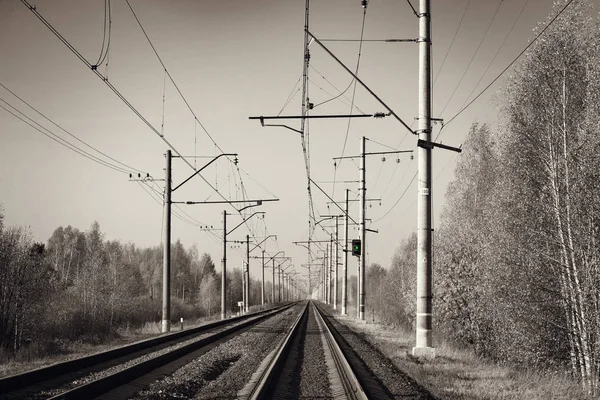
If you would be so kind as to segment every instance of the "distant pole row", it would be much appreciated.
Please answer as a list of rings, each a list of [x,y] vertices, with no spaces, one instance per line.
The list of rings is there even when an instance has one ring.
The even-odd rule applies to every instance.
[[[196,170],[186,179],[174,188],[172,181],[172,162],[173,156],[171,150],[167,150],[165,154],[164,228],[163,233],[163,270],[162,305],[161,332],[165,333],[170,331],[171,307],[170,293],[171,269],[171,211],[172,204],[178,203],[185,204],[230,203],[257,203],[255,204],[247,205],[238,211],[251,207],[260,206],[266,201],[278,201],[278,199],[245,200],[241,201],[232,200],[220,201],[208,201],[198,202],[194,201],[176,202],[172,201],[172,193],[219,158],[223,156],[237,156],[237,154],[224,153],[215,157],[201,168]],[[226,319],[227,313],[227,236],[255,215],[265,213],[256,211],[232,229],[227,230],[227,213],[224,209],[223,214],[223,235],[221,289],[221,318]],[[243,311],[248,313],[250,305],[250,276],[249,271],[251,251],[258,247],[269,237],[277,237],[274,235],[270,235],[250,250],[250,236],[246,234],[246,259],[242,271],[242,291]],[[261,292],[261,304],[264,304],[264,270],[261,276],[262,285]],[[290,280],[287,285],[293,285]],[[276,282],[273,278],[273,287]]]

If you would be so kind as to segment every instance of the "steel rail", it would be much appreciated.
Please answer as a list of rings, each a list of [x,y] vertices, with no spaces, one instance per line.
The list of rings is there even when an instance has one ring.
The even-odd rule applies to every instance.
[[[362,392],[359,398],[384,400],[396,398],[380,380],[373,371],[369,369],[361,357],[345,338],[341,331],[337,329],[332,321],[333,318],[326,313],[322,305],[315,305],[317,312],[321,318],[335,343],[336,353],[342,355],[347,364],[344,369],[346,371],[350,370],[359,384]]]
[[[293,341],[303,325],[308,322],[308,307],[313,307],[315,317],[324,337],[324,341],[327,345],[327,349],[331,355],[332,363],[340,379],[345,398],[357,400],[367,400],[367,396],[330,329],[322,316],[320,310],[310,301],[304,310],[296,320],[286,337],[281,342],[265,359],[263,363],[244,388],[238,394],[238,398],[256,400],[273,398],[275,391],[276,383],[282,372],[283,366],[287,360]]]
[[[369,398],[366,394],[342,350],[338,344],[323,316],[321,310],[317,307],[313,305],[318,324],[324,328],[324,336],[337,370],[339,374],[342,386],[347,399],[364,400],[368,400]]]
[[[293,324],[287,335],[271,353],[266,357],[261,366],[251,378],[249,382],[238,394],[238,398],[250,399],[254,400],[267,398],[267,391],[270,389],[273,382],[286,359],[286,356],[291,345],[292,340],[298,332],[301,325],[301,321],[308,316],[309,301]]]
[[[14,398],[20,398],[44,390],[55,388],[77,378],[101,371],[137,358],[149,353],[160,350],[192,338],[196,335],[210,331],[210,330],[249,319],[248,321],[210,336],[206,338],[175,350],[175,351],[186,348],[191,351],[189,346],[200,343],[207,343],[209,339],[217,340],[234,332],[271,316],[292,306],[293,303],[229,319],[217,321],[197,327],[138,342],[128,345],[72,360],[56,364],[0,379],[0,397],[9,399]],[[160,361],[154,359],[168,360],[170,352],[149,360],[155,364]],[[146,368],[140,366],[144,361],[127,369],[142,370]],[[77,398],[69,396],[63,397],[76,388],[55,398]],[[92,392],[84,398],[92,397],[100,392]],[[116,386],[115,381],[110,387]],[[184,354],[181,350],[178,354]],[[90,381],[90,385],[95,383]]]

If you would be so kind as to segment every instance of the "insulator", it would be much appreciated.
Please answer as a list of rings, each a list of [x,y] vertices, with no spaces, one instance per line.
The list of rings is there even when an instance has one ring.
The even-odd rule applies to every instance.
[[[383,156],[381,160],[383,162],[387,161],[386,160],[385,156]]]
[[[398,157],[396,160],[396,163],[400,163],[400,159]]]
[[[362,5],[363,9],[367,9],[366,8],[368,4],[368,1],[366,0],[361,0],[361,7]]]

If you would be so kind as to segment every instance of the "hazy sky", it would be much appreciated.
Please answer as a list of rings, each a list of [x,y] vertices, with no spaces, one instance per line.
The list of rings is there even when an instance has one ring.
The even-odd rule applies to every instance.
[[[269,242],[268,251],[285,250],[297,267],[306,262],[306,251],[290,242],[308,239],[306,177],[299,135],[283,128],[264,128],[247,117],[278,114],[291,92],[295,94],[282,114],[300,115],[300,92],[293,90],[302,73],[304,0],[130,1],[162,59],[201,122],[224,152],[238,153],[243,183],[249,198],[281,198],[253,210],[266,212],[265,218],[249,224],[258,236],[278,234],[278,243]],[[162,206],[127,176],[71,152],[0,108],[0,199],[9,225],[29,225],[36,239],[45,242],[56,227],[70,225],[85,231],[95,219],[107,237],[145,247],[161,243]],[[19,0],[0,0],[0,82],[69,132],[113,158],[162,180],[166,144],[141,121],[107,86],[75,57]],[[432,0],[434,117],[449,119],[460,109],[490,63],[496,57],[474,93],[489,83],[527,44],[537,23],[551,12],[552,0]],[[184,155],[214,156],[219,153],[177,94],[124,1],[112,1],[109,64],[97,68],[142,113]],[[396,164],[396,156],[371,156],[367,162],[367,197],[383,199],[369,206],[367,216],[379,233],[368,236],[368,262],[378,262],[387,267],[400,240],[416,230],[416,184],[408,185],[416,170],[416,162],[405,153]],[[345,155],[358,155],[361,135],[393,148],[413,150],[417,142],[396,120],[386,119],[310,120],[311,177],[337,200],[342,200],[345,186],[357,193],[357,184],[337,184],[332,195],[333,158],[340,155],[348,131]],[[363,42],[359,76],[410,125],[417,111],[417,46],[413,43]],[[92,64],[101,52],[104,18],[104,0],[36,0],[37,10]],[[311,3],[310,30],[319,38],[359,39],[363,12],[359,0],[330,0]],[[224,208],[233,213],[232,207],[220,205],[183,205],[188,223],[174,216],[172,238],[211,254],[218,266],[221,256],[220,231],[202,232],[195,221],[220,228]],[[419,23],[404,0],[371,0],[367,9],[364,39],[416,38]],[[314,105],[327,100],[348,86],[352,78],[313,42],[311,52],[309,96]],[[448,145],[460,145],[471,122],[487,122],[496,128],[498,120],[496,93],[502,85],[502,79],[447,128],[439,139]],[[457,154],[435,149],[433,162],[435,223],[439,221],[446,186],[452,177]],[[229,199],[241,198],[239,176],[232,163],[222,158],[203,175]],[[173,194],[173,201],[221,199],[207,184],[197,177]],[[104,159],[48,122],[0,86],[0,98],[69,141]],[[357,66],[358,42],[327,42],[327,46],[352,70]],[[341,97],[313,109],[313,114],[348,114],[350,101]],[[360,85],[356,90],[355,105],[366,113],[385,111]],[[359,172],[355,162],[347,160],[337,168],[336,180],[357,180]],[[180,159],[173,160],[173,184],[178,184],[193,171]],[[313,192],[317,214],[328,214],[325,197],[314,187]],[[243,249],[231,249],[228,258],[231,266],[241,266]],[[249,232],[242,226],[228,239],[241,240]],[[385,151],[390,149],[368,141],[367,151]],[[448,49],[468,2],[468,8],[449,54]],[[230,228],[241,221],[239,215],[228,218]],[[258,262],[252,262],[251,275],[259,277]],[[144,188],[162,190],[163,181]],[[475,53],[474,59],[459,86],[455,89]],[[494,16],[486,38],[475,52]],[[298,119],[286,122],[298,129]],[[357,203],[350,210],[358,218]],[[352,85],[344,95],[352,98]],[[197,158],[198,166],[210,160]]]

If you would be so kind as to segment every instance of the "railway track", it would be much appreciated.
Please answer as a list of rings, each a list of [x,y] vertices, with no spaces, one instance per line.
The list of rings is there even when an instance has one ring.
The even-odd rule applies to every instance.
[[[426,390],[394,367],[391,361],[358,335],[329,315],[322,305],[309,301],[303,304],[294,303],[256,314],[227,320],[137,343],[132,345],[22,374],[0,379],[0,399],[90,399],[94,398],[115,399],[213,398],[250,399],[396,399],[426,400],[434,399]]]
[[[0,399],[70,399],[97,398],[103,395],[112,398],[126,398],[140,390],[144,385],[172,372],[190,360],[204,353],[227,339],[276,314],[289,308],[294,304],[288,304],[276,308],[225,320],[139,342],[82,358],[80,358],[0,379]]]
[[[308,346],[307,341],[310,335],[318,335],[321,341],[326,365],[326,373],[329,386],[317,389],[319,398],[346,399],[391,399],[395,398],[362,361],[324,315],[322,310],[311,301],[304,311],[298,318],[289,333],[267,357],[248,383],[238,394],[238,398],[251,399],[269,399],[314,398],[313,394],[304,393],[307,389],[302,387],[303,372],[309,359],[315,360],[314,355],[307,354],[310,351],[319,351],[319,346]]]

